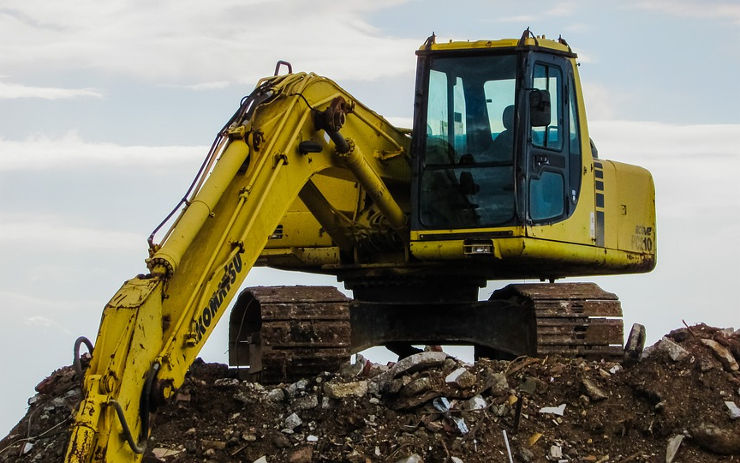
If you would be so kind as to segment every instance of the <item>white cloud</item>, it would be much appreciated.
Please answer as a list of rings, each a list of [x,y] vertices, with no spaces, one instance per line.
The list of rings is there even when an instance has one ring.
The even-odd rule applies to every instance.
[[[723,226],[734,226],[737,219],[732,212],[740,209],[740,198],[734,191],[736,172],[740,170],[740,151],[736,147],[736,141],[740,136],[740,124],[710,125],[675,125],[656,122],[614,121],[594,121],[589,124],[590,135],[599,150],[599,157],[643,166],[653,174],[656,188],[656,206],[659,219],[677,219],[692,224],[692,218],[708,216],[716,217],[720,214],[730,214]],[[712,232],[716,233],[719,227],[715,226]]]
[[[20,73],[59,69],[84,71],[97,70],[127,75],[163,84],[198,85],[203,83],[224,81],[246,83],[271,74],[278,59],[291,61],[296,71],[308,70],[340,79],[370,79],[411,71],[415,65],[414,50],[420,45],[419,41],[385,36],[363,18],[369,13],[401,2],[392,0],[380,2],[316,0],[309,8],[298,0],[230,0],[219,2],[218,7],[198,0],[171,0],[149,3],[143,8],[138,3],[116,0],[103,4],[91,0],[63,3],[51,3],[38,0],[7,0],[0,14],[0,68],[11,68]]]
[[[577,62],[582,64],[585,63],[597,63],[598,61],[593,55],[588,52],[584,52],[582,49],[578,48],[572,47],[573,52],[577,53]]]
[[[64,250],[70,252],[105,250],[114,250],[118,252],[136,252],[141,250],[144,246],[143,238],[139,234],[106,229],[101,229],[69,224],[67,220],[60,217],[44,215],[22,215],[0,214],[0,246],[15,249],[24,246],[42,246],[49,249]]]
[[[24,324],[29,327],[40,328],[45,330],[52,329],[59,330],[64,333],[68,335],[72,335],[72,332],[63,325],[56,321],[50,318],[40,315],[28,317],[24,319]]]
[[[593,24],[583,23],[573,23],[565,26],[564,31],[571,33],[586,33],[594,30]]]
[[[72,132],[61,137],[53,138],[45,136],[36,136],[21,141],[0,139],[0,171],[33,170],[43,170],[89,166],[111,165],[122,166],[159,166],[186,161],[195,161],[204,157],[207,151],[206,146],[124,146],[111,143],[96,143],[85,141]]]
[[[537,14],[527,14],[497,17],[494,22],[510,22],[528,24],[535,22],[544,18],[563,17],[572,16],[577,10],[578,6],[577,2],[571,1],[565,1],[567,2],[562,2],[556,6],[544,11],[538,11]],[[532,31],[536,34],[537,34],[537,31]]]
[[[81,97],[91,97],[100,98],[104,95],[97,90],[88,88],[76,89],[48,87],[40,87],[28,86],[20,84],[0,82],[0,99],[11,99],[32,98],[53,100],[60,99],[67,99]]]
[[[518,15],[514,16],[510,16],[500,17],[496,18],[495,22],[503,22],[524,23],[529,23],[534,21],[538,18],[536,16],[528,15]]]
[[[184,85],[168,85],[168,87],[188,89],[198,91],[205,90],[220,89],[228,87],[231,83],[229,81],[222,80],[218,81],[215,81]]]
[[[545,12],[545,15],[550,16],[569,16],[573,15],[576,11],[578,7],[577,3],[572,1],[562,2],[556,6]]]
[[[718,19],[729,20],[735,23],[740,23],[740,4],[733,2],[723,2],[699,0],[644,0],[635,2],[631,7],[651,11],[655,11],[669,15],[692,18]]]
[[[92,304],[99,304],[99,301],[75,300],[60,299],[59,297],[51,298],[46,298],[19,292],[0,290],[0,300],[4,308],[9,309],[13,309],[24,308],[22,312],[28,316],[23,320],[28,324],[38,323],[47,324],[44,320],[49,318],[41,314],[64,313],[68,313],[80,310],[80,307]]]
[[[615,106],[624,98],[612,90],[602,85],[582,81],[582,90],[585,103],[587,116],[589,120],[610,120],[614,118],[616,113]]]
[[[715,163],[719,160],[733,163],[740,163],[740,151],[737,147],[737,141],[740,137],[740,124],[709,124],[681,125],[646,121],[600,120],[590,121],[589,127],[592,137],[597,140],[598,145],[607,145],[616,152],[623,152],[633,160],[654,160],[676,164],[689,160],[697,160],[707,165],[714,170],[722,170]]]

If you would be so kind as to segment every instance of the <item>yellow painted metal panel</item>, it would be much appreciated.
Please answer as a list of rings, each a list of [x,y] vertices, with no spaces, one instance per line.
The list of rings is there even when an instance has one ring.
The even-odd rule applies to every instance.
[[[519,43],[519,39],[501,39],[497,40],[458,41],[441,42],[432,44],[430,50],[470,50],[485,49],[508,48],[516,47]],[[550,49],[561,52],[570,52],[570,48],[554,40],[538,37],[537,39],[529,38],[525,40],[525,46],[537,46]],[[422,45],[418,50],[427,50],[426,46]]]

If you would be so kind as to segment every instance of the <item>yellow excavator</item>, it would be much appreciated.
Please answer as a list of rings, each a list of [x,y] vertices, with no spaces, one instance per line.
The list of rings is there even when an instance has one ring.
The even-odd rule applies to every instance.
[[[473,344],[477,356],[541,355],[550,353],[614,359],[624,355],[622,313],[617,297],[590,283],[553,283],[563,277],[648,272],[656,265],[654,187],[650,173],[639,167],[599,158],[589,136],[575,54],[563,39],[551,40],[525,31],[520,39],[437,43],[432,35],[418,50],[413,130],[397,128],[328,79],[309,73],[293,73],[288,63],[279,61],[274,76],[262,79],[220,131],[182,202],[149,237],[148,272],[126,281],[104,309],[95,345],[82,338],[75,344],[75,364],[83,342],[92,353],[66,455],[66,462],[137,462],[145,450],[151,413],[181,386],[189,367],[233,298],[237,297],[229,321],[229,362],[263,381],[280,381],[336,367],[353,353],[380,344],[403,356],[412,353],[414,344]],[[254,265],[334,275],[354,294],[351,300],[333,287],[258,287],[239,292],[241,283]],[[541,283],[509,285],[480,302],[477,291],[489,280],[530,279]],[[154,235],[170,224],[157,244]]]

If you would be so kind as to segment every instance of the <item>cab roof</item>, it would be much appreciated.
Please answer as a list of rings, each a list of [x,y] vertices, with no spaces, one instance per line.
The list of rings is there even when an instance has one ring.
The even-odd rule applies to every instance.
[[[548,39],[544,36],[533,36],[527,29],[521,39],[508,39],[488,40],[466,41],[456,41],[450,40],[449,42],[437,43],[435,35],[430,36],[422,46],[418,49],[417,54],[421,55],[436,51],[443,52],[447,51],[452,52],[457,52],[495,50],[515,49],[519,50],[524,49],[534,49],[542,51],[566,55],[574,58],[577,56],[566,42],[561,37],[557,40]]]

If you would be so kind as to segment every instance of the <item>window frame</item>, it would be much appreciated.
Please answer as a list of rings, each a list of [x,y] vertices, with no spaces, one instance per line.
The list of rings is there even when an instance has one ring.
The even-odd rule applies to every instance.
[[[417,206],[414,211],[412,220],[416,228],[437,229],[461,226],[465,228],[491,228],[514,225],[520,223],[519,201],[516,187],[517,155],[520,136],[519,124],[517,120],[514,125],[514,143],[511,160],[507,161],[511,174],[512,191],[510,193],[512,212],[511,216],[505,220],[475,224],[471,223],[466,225],[449,223],[449,226],[439,226],[424,219],[424,199],[426,195],[423,191],[425,183],[424,177],[430,170],[447,171],[455,174],[462,169],[468,170],[471,166],[463,166],[457,162],[431,163],[426,159],[428,139],[425,129],[422,136],[416,138],[411,147],[418,158],[416,161],[419,168],[414,174],[414,188],[412,199]],[[425,91],[417,93],[417,107],[415,127],[425,127],[429,120],[430,86],[430,76],[432,71],[443,72],[432,68],[432,57],[420,58],[420,65],[424,65],[423,72],[417,72],[417,88],[423,83]],[[464,56],[494,57],[499,56],[511,56],[514,61],[514,78],[513,103],[516,109],[521,105],[521,89],[523,63],[522,54],[509,51],[502,53],[471,53]],[[456,93],[453,88],[462,82],[463,89],[465,76],[457,76],[451,86],[449,77],[447,88],[448,110],[448,124],[446,140],[450,146],[455,146],[455,126],[449,120],[455,121]],[[474,169],[490,167],[496,163],[476,162]],[[470,114],[469,102],[465,101],[463,119]],[[441,56],[434,56],[434,59],[443,59],[451,56]],[[471,146],[466,134],[465,145]],[[485,101],[486,109],[486,116],[489,109]],[[460,54],[454,58],[463,58]],[[490,125],[490,118],[485,121]]]
[[[569,62],[561,57],[534,52],[529,55],[529,62],[526,69],[527,88],[532,89],[536,88],[535,83],[535,73],[538,66],[544,66],[548,68],[546,75],[549,90],[550,68],[556,68],[560,74],[557,92],[554,98],[551,91],[551,105],[555,106],[554,113],[557,120],[551,122],[545,129],[545,134],[554,123],[559,131],[559,147],[547,146],[544,142],[541,146],[535,143],[534,131],[527,113],[527,137],[524,158],[526,159],[525,206],[527,223],[533,225],[544,225],[565,220],[572,212],[573,208],[570,203],[570,189],[569,158],[570,148],[569,143],[565,143],[563,134],[569,133],[569,121],[566,117],[567,103],[567,77],[570,69]],[[533,217],[534,202],[532,195],[538,188],[537,184],[547,173],[558,174],[562,179],[559,199],[563,202],[558,214]]]

